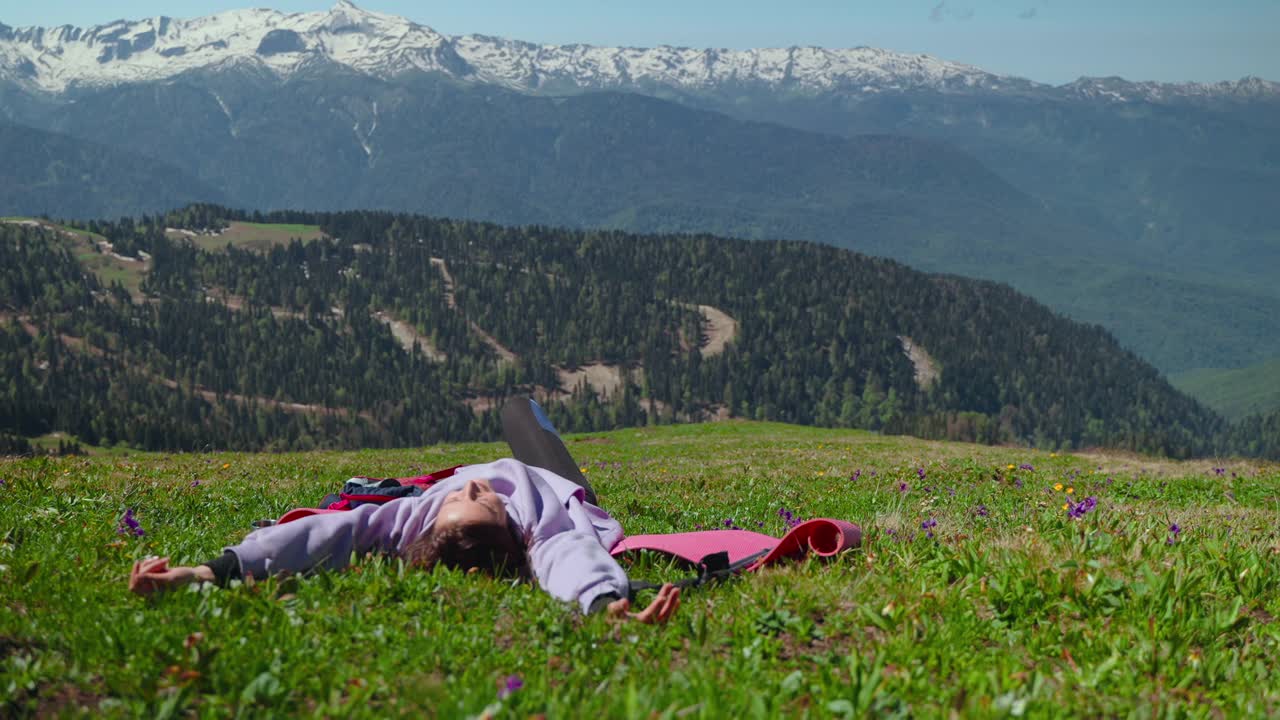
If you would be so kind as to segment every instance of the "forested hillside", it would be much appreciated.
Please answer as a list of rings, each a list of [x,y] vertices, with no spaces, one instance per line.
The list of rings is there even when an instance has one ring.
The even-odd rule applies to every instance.
[[[95,444],[124,443],[147,448],[383,446],[495,436],[497,408],[508,394],[532,392],[547,400],[557,421],[570,430],[735,416],[983,441],[1075,447],[1102,445],[1181,456],[1214,452],[1245,435],[1229,436],[1221,419],[1179,392],[1101,329],[1068,321],[1004,285],[921,273],[887,260],[802,242],[749,242],[705,236],[653,236],[496,225],[375,212],[242,214],[213,206],[193,206],[165,217],[84,224],[113,258],[145,257],[136,286],[84,271],[86,259],[66,251],[70,235],[56,227],[0,226],[4,249],[2,350],[7,382],[0,400],[4,432],[29,436],[60,430]],[[251,220],[320,227],[320,238],[252,250],[233,238]],[[712,347],[712,316],[706,307],[732,320],[732,331]],[[613,374],[613,385],[577,381],[589,368]]]
[[[0,120],[0,213],[19,212],[26,214],[65,213],[67,208],[74,208],[85,217],[115,217],[136,212],[139,207],[172,207],[196,201],[222,201],[225,195],[204,182],[164,161],[146,155],[56,133],[10,123]]]
[[[1264,414],[1280,409],[1280,356],[1267,362],[1239,369],[1202,369],[1169,376],[1171,381],[1180,390],[1195,397],[1228,419],[1235,420],[1254,414]]]
[[[1280,458],[1280,409],[1267,414],[1258,414],[1247,417],[1232,426],[1232,435],[1227,445],[1242,455],[1271,458]]]

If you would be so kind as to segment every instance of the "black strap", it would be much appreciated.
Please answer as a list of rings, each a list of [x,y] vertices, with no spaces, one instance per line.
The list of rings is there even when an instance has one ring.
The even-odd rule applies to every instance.
[[[697,576],[676,581],[670,583],[683,590],[726,580],[752,565],[767,555],[771,550],[767,548],[730,564],[728,552],[724,551],[715,552],[703,557],[697,564],[698,570]],[[643,590],[659,590],[663,585],[637,580],[629,580],[629,598],[634,601],[637,593]]]

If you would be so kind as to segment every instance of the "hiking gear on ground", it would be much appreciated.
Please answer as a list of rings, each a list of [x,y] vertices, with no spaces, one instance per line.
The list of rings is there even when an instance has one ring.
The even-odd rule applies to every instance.
[[[757,570],[784,558],[795,558],[811,553],[820,557],[830,557],[859,546],[861,541],[861,528],[843,520],[817,519],[804,522],[790,529],[781,539],[751,531],[737,529],[700,531],[682,533],[641,535],[626,537],[610,551],[615,556],[638,550],[658,551],[692,563],[698,570],[698,575],[675,582],[682,589],[725,580],[741,572]],[[629,591],[632,599],[639,590],[661,588],[660,584],[631,580]]]

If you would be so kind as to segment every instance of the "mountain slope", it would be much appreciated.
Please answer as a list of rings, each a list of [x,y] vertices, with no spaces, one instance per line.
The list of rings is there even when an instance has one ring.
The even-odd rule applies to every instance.
[[[74,105],[29,105],[34,121],[80,137],[174,162],[239,203],[255,208],[383,208],[511,223],[606,227],[662,232],[705,231],[746,237],[820,239],[871,253],[913,258],[926,252],[955,273],[1005,267],[1005,276],[1033,258],[1056,257],[1064,247],[1106,250],[1107,244],[1062,222],[969,157],[937,143],[890,136],[839,138],[743,121],[642,96],[611,93],[545,98],[420,76],[385,83],[329,65],[280,82],[238,69],[188,75],[167,84],[76,91]]]
[[[1238,420],[1250,415],[1280,412],[1280,357],[1267,362],[1245,368],[1223,370],[1219,369],[1203,369],[1174,375],[1169,380],[1182,391],[1197,398],[1230,420]]]
[[[197,200],[217,200],[224,197],[221,192],[179,169],[150,157],[24,126],[0,122],[0,200],[0,215],[59,215],[72,208],[78,216],[117,216],[133,213],[158,211]]]

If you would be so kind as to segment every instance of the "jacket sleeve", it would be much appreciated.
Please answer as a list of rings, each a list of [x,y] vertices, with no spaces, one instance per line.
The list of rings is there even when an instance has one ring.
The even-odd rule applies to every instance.
[[[360,555],[367,552],[392,551],[397,549],[410,515],[411,500],[400,500],[380,506],[368,505],[346,512],[310,516],[281,525],[266,527],[249,534],[239,545],[225,548],[238,558],[241,575],[261,578],[282,571],[301,572],[319,568],[340,569],[346,566],[353,554]]]
[[[539,584],[546,592],[562,600],[578,603],[585,614],[590,612],[592,604],[599,595],[612,594],[618,597],[627,597],[629,584],[627,576],[615,559],[604,549],[596,535],[591,531],[570,530],[557,533],[533,545],[530,551],[531,566]]]

